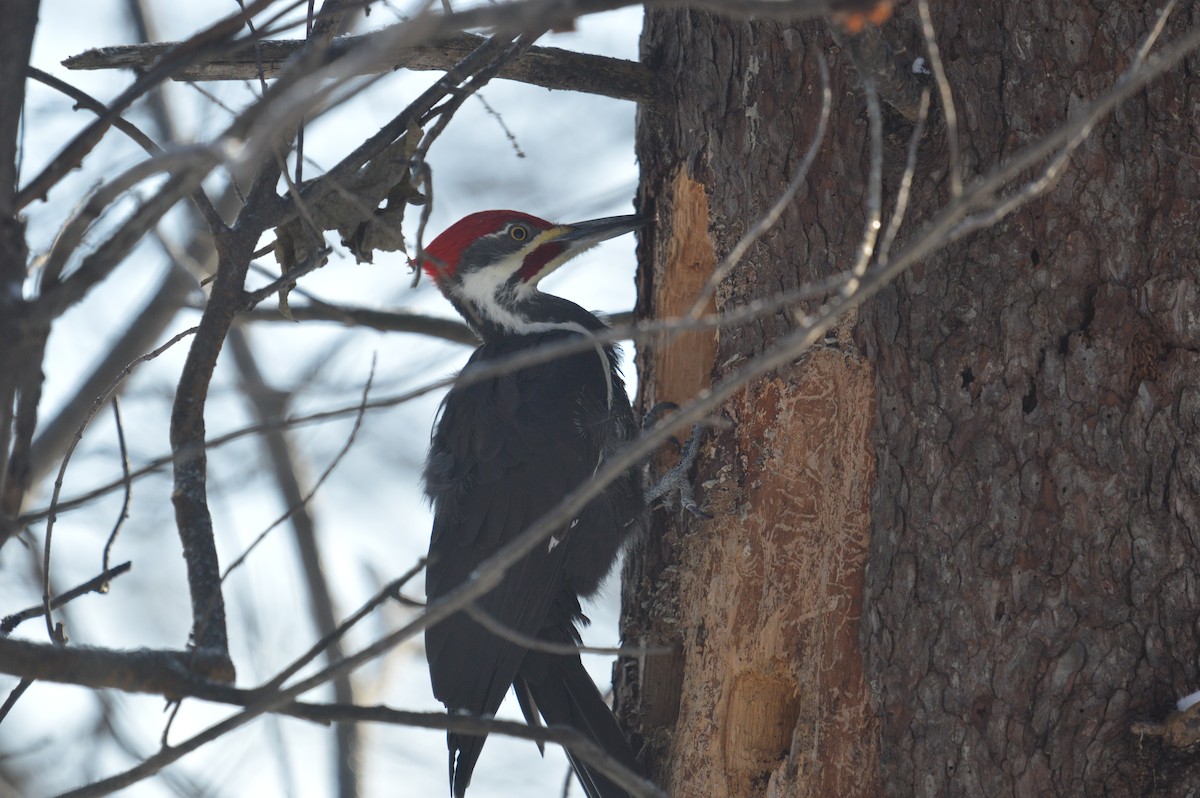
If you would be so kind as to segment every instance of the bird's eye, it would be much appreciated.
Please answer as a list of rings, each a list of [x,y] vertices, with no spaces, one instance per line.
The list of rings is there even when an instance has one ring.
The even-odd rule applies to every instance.
[[[514,225],[509,229],[509,234],[512,239],[516,241],[525,241],[530,233],[526,227],[519,225]]]

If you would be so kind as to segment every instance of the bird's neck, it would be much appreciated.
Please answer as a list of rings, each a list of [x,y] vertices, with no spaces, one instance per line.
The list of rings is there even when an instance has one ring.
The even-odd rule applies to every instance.
[[[497,302],[480,305],[474,303],[454,302],[461,315],[487,344],[503,340],[528,338],[531,342],[542,334],[560,331],[585,333],[593,333],[608,329],[607,324],[584,308],[566,299],[535,290],[517,301],[502,303]]]

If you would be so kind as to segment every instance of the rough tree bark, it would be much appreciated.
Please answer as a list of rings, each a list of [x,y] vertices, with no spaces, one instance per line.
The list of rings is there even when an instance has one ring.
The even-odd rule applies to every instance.
[[[1200,413],[1196,223],[1199,207],[1196,57],[1192,58],[1119,108],[1078,151],[1059,186],[999,226],[977,234],[913,270],[805,359],[750,386],[723,411],[735,428],[710,435],[696,479],[715,520],[703,523],[659,513],[653,534],[632,550],[626,565],[624,632],[630,642],[674,642],[680,656],[619,663],[618,709],[641,740],[650,774],[674,796],[991,795],[1177,795],[1200,787],[1200,766],[1128,731],[1133,721],[1165,715],[1179,694],[1199,688],[1196,604],[1200,566]],[[828,137],[800,197],[719,289],[715,307],[773,295],[848,267],[863,229],[867,166],[866,115],[854,75],[821,26],[734,22],[692,11],[656,11],[647,15],[642,58],[668,83],[663,98],[640,117],[641,202],[657,223],[642,243],[639,312],[660,317],[685,310],[715,262],[778,196],[810,142],[819,103],[816,52],[832,59],[834,108]],[[986,171],[1115,83],[1158,12],[1142,3],[1086,4],[1057,0],[1035,6],[934,4],[934,20],[958,110],[966,178]],[[768,346],[796,323],[782,313],[711,337],[692,336],[641,353],[642,402],[682,401]],[[948,200],[945,129],[937,115],[923,145],[907,230],[913,230]],[[909,127],[887,117],[885,188],[894,192]],[[922,55],[915,7],[902,4],[886,33]],[[1185,3],[1163,33],[1167,42],[1200,24],[1200,11]]]
[[[714,521],[701,523],[657,517],[653,535],[630,552],[626,577],[626,639],[675,643],[682,656],[622,663],[617,700],[634,730],[646,740],[652,775],[675,796],[827,795],[874,795],[877,736],[863,676],[858,634],[869,527],[868,498],[874,466],[869,440],[875,401],[870,367],[846,338],[752,385],[723,409],[733,429],[712,434],[697,478]],[[821,100],[815,48],[827,46],[821,26],[731,21],[700,12],[651,12],[647,18],[642,58],[668,82],[663,101],[643,111],[637,141],[643,170],[641,203],[655,218],[654,237],[643,240],[640,312],[657,318],[685,314],[715,263],[774,202],[802,159],[816,129]],[[861,176],[864,171],[861,103],[835,102],[834,129],[849,135],[851,142],[830,142],[813,166],[810,197],[799,199],[717,292],[712,306],[718,311],[800,286],[831,273],[832,258],[848,256],[862,231]],[[718,334],[682,336],[641,356],[642,403],[685,402],[714,378],[725,377],[797,325],[789,310]],[[833,97],[844,98],[854,84],[835,74]]]

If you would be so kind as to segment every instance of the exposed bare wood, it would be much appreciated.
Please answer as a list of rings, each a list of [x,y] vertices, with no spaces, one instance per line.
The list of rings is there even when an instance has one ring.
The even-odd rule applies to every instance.
[[[617,696],[633,730],[645,738],[650,772],[676,796],[873,796],[879,792],[873,773],[879,752],[857,634],[869,528],[868,496],[873,466],[868,435],[874,416],[872,373],[864,359],[849,351],[819,350],[745,386],[719,413],[734,424],[707,444],[697,476],[712,521],[658,517],[659,531],[631,552],[626,571],[625,638],[654,639],[673,633],[682,654],[674,662],[636,661],[621,667]],[[658,224],[642,263],[640,300],[645,313],[687,315],[698,294],[720,311],[820,279],[823,247],[796,237],[808,203],[779,201],[799,189],[799,198],[821,194],[830,170],[820,134],[827,109],[813,26],[789,38],[773,23],[752,24],[745,46],[719,49],[716,59],[701,44],[727,35],[724,21],[663,13],[653,18],[645,38],[651,60],[667,58],[672,99],[643,117],[638,150],[644,167],[643,200],[655,207]],[[751,363],[790,335],[789,314],[779,313],[721,330],[718,337],[688,334],[643,355],[642,403],[685,402],[717,379]],[[863,200],[857,190],[838,194],[838,218],[853,219]],[[860,242],[860,221],[840,232],[847,249]],[[760,86],[782,93],[767,102]],[[832,97],[844,96],[849,86],[834,86]],[[717,283],[709,279],[724,253]],[[711,85],[735,87],[714,96]],[[775,224],[758,228],[769,215]]]

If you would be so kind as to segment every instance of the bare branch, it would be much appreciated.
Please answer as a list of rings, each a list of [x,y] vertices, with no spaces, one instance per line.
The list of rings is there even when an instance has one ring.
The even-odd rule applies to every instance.
[[[757,299],[724,314],[715,314],[692,320],[683,317],[642,321],[596,333],[595,340],[602,343],[626,340],[640,341],[651,340],[665,332],[708,330],[739,324],[773,313],[796,302],[825,296],[842,287],[849,277],[847,272],[775,296]],[[591,341],[565,341],[519,354],[476,369],[460,379],[466,384],[582,351],[590,351],[594,345]],[[210,450],[246,437],[267,431],[339,419],[357,412],[356,404],[285,419],[278,419],[270,423],[247,426],[207,440],[204,445]],[[59,512],[81,507],[121,486],[122,480],[115,480],[47,508],[23,514],[18,520],[22,524],[32,523],[47,517],[53,511]],[[396,406],[450,385],[456,378],[445,377],[415,389],[367,403],[370,409]],[[134,470],[131,475],[135,480],[160,470],[172,461],[171,456],[161,456]],[[614,318],[627,318],[632,314],[618,314]]]
[[[360,430],[367,406],[367,402],[374,379],[375,363],[373,358],[369,375],[363,389],[358,413],[346,441],[307,493],[299,497],[296,502],[288,506],[284,513],[259,534],[243,552],[227,566],[220,578],[223,583],[232,572],[243,564],[247,558],[269,533],[306,506],[351,448]]]
[[[401,332],[422,334],[457,343],[474,346],[480,342],[468,326],[457,320],[430,316],[420,313],[400,311],[379,311],[370,309],[339,306],[311,302],[300,306],[293,305],[289,308],[293,321],[314,321],[335,322],[351,326],[360,326],[386,332]],[[273,322],[290,321],[274,309],[256,309],[243,312],[238,317],[246,321],[261,322]]]
[[[30,66],[28,72],[30,77],[66,95],[75,101],[79,107],[86,108],[99,115],[108,114],[108,108],[89,94],[66,82],[37,68]],[[126,135],[151,155],[163,154],[163,149],[147,135],[123,117],[118,115],[113,120],[113,127]],[[197,191],[192,195],[193,203],[211,226],[220,226],[220,217],[202,189]]]
[[[56,609],[81,596],[94,592],[103,594],[108,592],[110,580],[127,572],[133,567],[131,561],[127,561],[104,571],[99,575],[53,598],[50,602],[51,609]],[[0,623],[0,635],[9,635],[20,623],[45,615],[45,605],[40,603],[19,612],[8,615]]]
[[[957,114],[952,91],[945,73],[927,0],[918,0],[918,8],[922,24],[922,32],[924,37],[932,71],[938,88],[945,122],[949,157],[949,174],[951,185],[951,197],[957,199],[963,192],[960,146],[958,135]]]
[[[121,510],[103,549],[101,571],[108,574],[111,551],[121,527],[128,516],[132,490],[132,482],[129,465],[127,446],[117,398],[114,396],[111,403],[119,446],[119,453],[123,476],[124,492]]]
[[[848,295],[856,290],[874,254],[881,224],[882,200],[882,114],[876,89],[873,80],[868,74],[861,75],[868,113],[869,125],[870,161],[866,206],[866,225],[860,240],[858,254],[851,268],[852,277],[843,288],[843,293]]]
[[[286,289],[301,277],[311,273],[321,267],[327,262],[330,251],[327,247],[310,254],[303,263],[298,264],[264,287],[245,293],[242,306],[246,308],[252,308],[267,298]]]
[[[530,650],[565,656],[577,656],[581,654],[591,654],[609,656],[621,656],[642,657],[650,655],[664,655],[672,653],[673,649],[669,646],[596,647],[570,643],[558,643],[524,634],[503,623],[474,603],[466,605],[464,612],[488,631],[503,639]]]
[[[1170,15],[1177,4],[1177,0],[1168,0],[1160,10],[1155,25],[1147,35],[1135,55],[1133,66],[1137,67],[1144,63],[1154,44],[1160,36]]]
[[[254,0],[245,10],[220,20],[167,53],[128,88],[109,104],[108,110],[83,130],[34,178],[17,195],[17,208],[22,208],[34,200],[44,198],[47,192],[70,171],[76,168],[99,141],[115,120],[141,96],[167,78],[175,71],[194,59],[229,46],[228,39],[238,31],[246,19],[273,4],[276,0]]]
[[[427,567],[425,558],[421,558],[418,562],[402,575],[388,583],[354,613],[335,628],[326,634],[290,665],[275,676],[263,689],[277,689],[309,663],[322,653],[328,650],[376,607],[388,599],[399,596],[401,588]]]
[[[822,89],[822,103],[815,132],[803,159],[792,179],[771,208],[744,234],[730,251],[714,269],[704,287],[693,304],[687,318],[698,319],[717,287],[757,240],[773,227],[806,179],[809,170],[823,142],[828,123],[831,106],[830,79],[828,65],[823,55],[818,52],[818,64],[820,72]]]
[[[0,706],[0,722],[1,724],[12,708],[33,682],[33,680],[28,678],[24,678],[19,681],[17,686],[12,690],[2,706]]]
[[[550,89],[575,91],[641,102],[649,99],[653,92],[652,76],[648,69],[637,62],[549,47],[532,47],[499,71],[497,77]],[[193,81],[254,79],[259,75],[259,65],[265,78],[275,78],[290,59],[306,45],[302,40],[267,40],[241,48],[216,59],[194,62],[174,75],[172,79]],[[470,33],[457,33],[393,51],[389,58],[371,66],[358,74],[377,74],[402,69],[421,71],[450,69],[482,44],[485,37]],[[177,43],[149,44],[97,48],[66,59],[62,64],[72,69],[146,68]],[[366,37],[339,38],[330,45],[330,57],[335,58],[347,51],[361,46]]]
[[[163,173],[180,175],[195,172],[198,176],[191,181],[198,187],[200,178],[220,162],[224,154],[219,147],[208,145],[194,145],[163,152],[131,167],[99,187],[65,224],[56,238],[43,266],[41,283],[43,291],[50,292],[65,285],[59,278],[69,259],[77,252],[86,232],[102,215],[104,211],[136,185],[147,179]],[[113,266],[99,270],[93,262],[90,267],[87,280],[76,275],[72,281],[83,293],[104,277]],[[157,217],[147,217],[147,225],[137,230],[138,238],[157,221]],[[167,197],[168,209],[179,197]],[[117,255],[117,260],[126,253],[122,252]]]
[[[930,106],[930,93],[927,88],[922,93],[914,126],[910,135],[907,151],[906,164],[897,193],[897,197],[889,224],[877,250],[876,259],[882,263],[886,263],[893,242],[903,222],[909,200],[912,181],[915,171],[919,144],[923,136]]]
[[[197,678],[188,668],[192,652],[157,650],[112,651],[81,646],[66,647],[32,643],[22,640],[0,639],[0,672],[16,674],[29,673],[28,679],[179,697],[185,696],[252,709],[263,702],[263,691],[240,689]],[[661,798],[664,794],[646,782],[614,769],[602,751],[576,731],[562,727],[532,727],[522,723],[443,713],[406,712],[389,708],[315,704],[286,701],[273,711],[318,723],[345,722],[377,722],[464,733],[492,733],[562,745],[631,790],[632,795]],[[125,780],[115,777],[63,794],[77,796],[103,795],[140,779]],[[139,765],[139,777],[147,777],[178,758],[177,748],[168,748]]]
[[[108,238],[82,259],[78,268],[60,282],[46,289],[42,295],[32,302],[32,315],[37,318],[51,319],[58,316],[81,299],[120,264],[132,249],[181,199],[194,193],[212,168],[223,160],[225,154],[222,145],[192,147],[184,154],[175,156],[183,169],[172,174],[161,189],[143,204]]]
[[[85,108],[98,114],[105,114],[109,110],[101,102],[85,92],[60,79],[33,66],[28,66],[27,73],[29,77],[71,98],[80,108]],[[159,155],[163,149],[147,135],[133,124],[121,116],[116,116],[113,121],[113,127],[123,133],[149,153]]]

